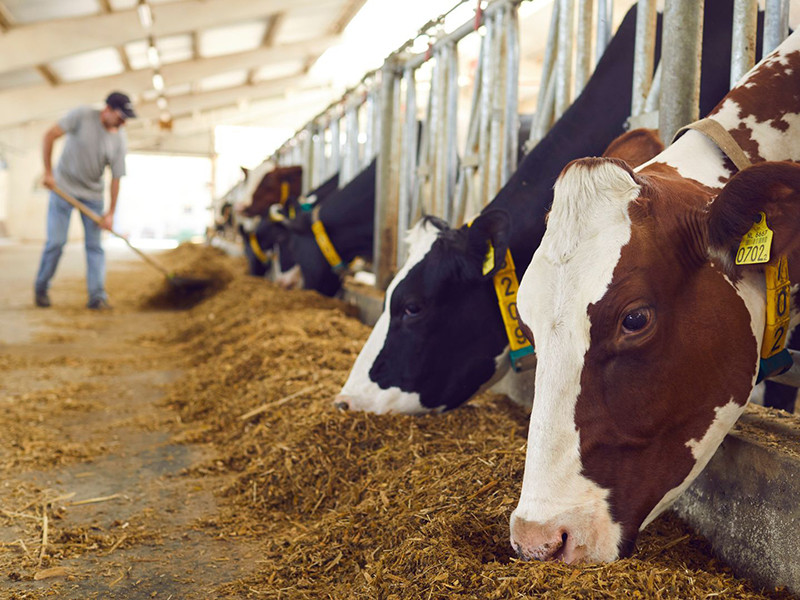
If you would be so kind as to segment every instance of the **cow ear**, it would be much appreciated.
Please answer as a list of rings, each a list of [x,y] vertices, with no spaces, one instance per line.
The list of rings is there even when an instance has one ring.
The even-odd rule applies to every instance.
[[[664,145],[661,141],[656,129],[638,128],[629,131],[615,138],[609,145],[602,156],[612,158],[623,159],[632,169],[650,160],[664,150]]]
[[[510,218],[506,211],[498,209],[491,209],[483,212],[474,220],[468,230],[468,252],[471,258],[479,262],[484,277],[492,277],[503,265],[509,245],[510,229]]]
[[[759,219],[761,211],[766,215],[767,225],[773,232],[770,257],[785,255],[800,259],[800,237],[796,234],[800,221],[800,164],[788,162],[765,162],[754,165],[738,173],[730,180],[710,206],[708,216],[708,241],[711,249],[729,258],[732,266],[742,238]]]

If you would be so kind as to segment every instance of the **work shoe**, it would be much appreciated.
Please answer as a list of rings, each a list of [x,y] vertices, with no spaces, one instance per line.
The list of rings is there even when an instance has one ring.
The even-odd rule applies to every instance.
[[[106,299],[100,298],[90,300],[87,304],[87,308],[98,311],[109,310],[112,308]]]
[[[51,302],[47,293],[48,292],[35,292],[35,305],[38,307],[46,308],[51,306]]]

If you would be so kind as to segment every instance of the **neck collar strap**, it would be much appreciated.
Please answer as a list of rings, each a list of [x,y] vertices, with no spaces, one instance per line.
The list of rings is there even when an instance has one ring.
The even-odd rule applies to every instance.
[[[510,349],[509,356],[512,367],[516,372],[527,370],[535,366],[535,352],[533,347],[527,339],[520,325],[517,307],[517,296],[519,285],[511,252],[507,249],[503,266],[493,275],[493,283]],[[494,249],[490,241],[484,266],[484,273],[488,273],[494,264]]]
[[[257,238],[255,232],[249,234],[249,244],[254,254],[262,264],[267,264],[271,259],[272,252],[265,252],[260,245]]]
[[[758,383],[770,376],[782,373],[789,369],[794,362],[785,346],[788,337],[791,299],[788,271],[788,262],[786,256],[781,256],[770,264],[764,264],[766,288],[766,315],[757,380]],[[743,150],[724,126],[709,117],[690,124],[678,130],[673,140],[689,129],[699,131],[715,143],[740,171],[749,167],[752,163]],[[769,262],[772,232],[767,225],[767,215],[761,212],[758,221],[744,236],[736,256],[736,264],[756,264]]]
[[[323,224],[319,217],[319,206],[312,211],[312,223],[311,227],[317,244],[320,250],[331,267],[336,273],[341,275],[347,270],[347,266],[341,258],[331,241]]]

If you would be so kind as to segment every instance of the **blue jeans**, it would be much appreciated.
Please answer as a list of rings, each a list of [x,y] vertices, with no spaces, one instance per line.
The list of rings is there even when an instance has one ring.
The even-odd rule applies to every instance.
[[[61,256],[67,237],[70,219],[73,207],[53,192],[51,191],[47,219],[47,238],[35,284],[35,292],[46,293]],[[105,257],[101,242],[101,228],[88,217],[80,213],[85,231],[85,246],[87,265],[87,287],[90,301],[98,299],[107,300],[105,289]],[[79,200],[94,212],[101,214],[103,206],[102,200]]]

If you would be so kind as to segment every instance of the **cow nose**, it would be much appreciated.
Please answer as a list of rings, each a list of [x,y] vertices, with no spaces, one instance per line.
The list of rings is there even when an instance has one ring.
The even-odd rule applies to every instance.
[[[348,410],[350,407],[350,401],[352,397],[340,394],[335,397],[334,402],[334,407],[340,410]]]
[[[575,562],[580,559],[576,550],[573,539],[565,528],[548,526],[514,516],[511,522],[511,543],[518,557],[524,560],[536,560],[540,561],[559,560],[569,563]]]

